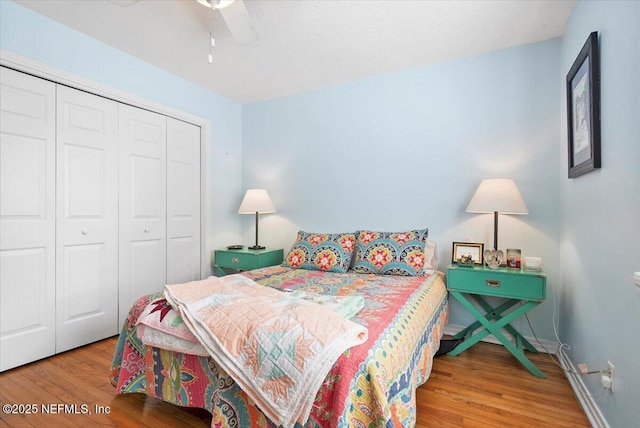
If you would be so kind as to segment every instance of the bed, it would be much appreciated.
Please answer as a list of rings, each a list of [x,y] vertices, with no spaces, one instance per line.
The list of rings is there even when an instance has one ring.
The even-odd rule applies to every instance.
[[[340,296],[361,295],[365,300],[364,307],[352,320],[368,328],[368,342],[350,349],[339,357],[318,391],[306,427],[414,426],[415,422],[415,389],[427,380],[430,374],[433,356],[438,349],[443,330],[448,318],[447,295],[442,273],[437,272],[431,275],[407,277],[402,276],[328,272],[277,266],[245,272],[241,274],[264,286],[285,290],[294,290]],[[118,393],[142,393],[181,406],[204,408],[212,414],[212,427],[275,426],[212,358],[182,353],[144,345],[136,333],[136,320],[149,304],[159,298],[157,294],[140,297],[132,307],[121,332],[112,363],[110,378]]]

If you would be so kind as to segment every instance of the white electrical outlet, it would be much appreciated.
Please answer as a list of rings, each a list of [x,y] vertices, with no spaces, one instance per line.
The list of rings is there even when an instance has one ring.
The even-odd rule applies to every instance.
[[[612,385],[611,379],[610,375],[606,374],[602,374],[601,377],[601,383],[604,389],[611,389]]]
[[[608,363],[608,368],[606,372],[604,372],[601,376],[601,382],[602,386],[606,389],[610,389],[613,393],[614,389],[614,379],[615,369],[611,362],[609,360]]]

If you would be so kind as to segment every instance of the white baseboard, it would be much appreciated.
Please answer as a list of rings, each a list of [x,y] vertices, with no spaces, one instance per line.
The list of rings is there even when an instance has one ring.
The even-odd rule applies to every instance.
[[[576,374],[577,369],[573,363],[562,349],[559,351],[559,359],[561,364],[565,370],[565,374],[584,412],[593,428],[609,428],[609,425],[603,415],[594,399],[589,392],[580,375]]]
[[[558,352],[558,345],[556,341],[541,340],[539,344],[535,338],[525,337],[539,352],[556,354],[562,366],[565,370],[565,374],[584,412],[592,427],[597,428],[609,428],[609,425],[600,410],[594,399],[590,394],[580,375],[573,373],[577,371],[575,366],[562,349]],[[448,324],[444,330],[444,334],[453,336],[465,328],[464,326]],[[501,344],[493,335],[489,335],[483,341],[488,343]],[[513,340],[512,336],[505,333],[505,335],[508,339]]]
[[[540,344],[536,339],[532,337],[525,337],[525,339],[531,343],[539,352],[555,354],[557,351],[558,346],[557,342],[553,341],[545,340],[540,340]],[[444,330],[444,334],[453,336],[467,327],[453,324],[447,324]],[[481,341],[496,344],[502,344],[492,335],[490,335]],[[513,341],[513,337],[509,333],[504,333],[509,340]]]

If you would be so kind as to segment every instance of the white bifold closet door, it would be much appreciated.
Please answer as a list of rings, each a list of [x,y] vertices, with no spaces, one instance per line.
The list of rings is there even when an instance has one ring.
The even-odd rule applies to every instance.
[[[165,284],[201,279],[201,128],[195,125],[64,86],[0,66],[0,372],[5,370],[117,334],[133,302],[140,296],[162,291]]]
[[[120,194],[120,251],[119,255],[120,285],[120,323],[124,322],[129,308],[137,298],[144,295],[163,291],[164,284],[186,282],[200,279],[201,241],[200,190],[201,182],[200,127],[179,120],[121,104],[120,109]]]
[[[48,356],[55,352],[55,149],[55,84],[1,67],[0,72],[0,307],[0,372],[28,362]]]
[[[200,279],[200,258],[201,251],[200,235],[201,231],[200,220],[200,158],[200,127],[168,117],[167,122],[167,274],[167,283],[172,284],[192,281]]]
[[[120,156],[119,211],[120,215],[119,252],[119,324],[122,325],[133,302],[143,295],[162,291],[166,280],[166,116],[121,104],[119,110],[119,130]]]
[[[57,98],[57,141],[56,292],[56,352],[60,352],[117,334],[118,326],[118,104],[113,101],[63,86],[58,85]]]

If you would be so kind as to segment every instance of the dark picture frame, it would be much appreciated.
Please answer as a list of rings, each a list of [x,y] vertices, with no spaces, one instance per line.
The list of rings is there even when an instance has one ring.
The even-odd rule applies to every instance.
[[[567,75],[566,80],[567,104],[568,152],[568,178],[574,178],[592,171],[601,167],[600,100],[600,91],[598,33],[592,32],[585,43]]]
[[[476,265],[483,265],[484,261],[484,243],[455,242],[454,242],[453,241],[452,256],[452,263],[458,263],[458,261],[462,255],[466,256],[471,255],[473,259],[473,263]]]

